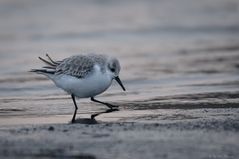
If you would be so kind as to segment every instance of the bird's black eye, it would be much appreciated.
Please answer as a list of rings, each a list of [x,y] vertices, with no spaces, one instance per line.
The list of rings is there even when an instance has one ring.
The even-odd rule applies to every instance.
[[[109,69],[113,72],[115,72],[115,68],[113,68]]]

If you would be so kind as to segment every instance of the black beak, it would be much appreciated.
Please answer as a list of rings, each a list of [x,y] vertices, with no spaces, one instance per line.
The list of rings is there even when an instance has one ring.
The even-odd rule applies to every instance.
[[[124,91],[126,90],[121,81],[119,77],[117,77],[119,76],[115,77],[116,82],[117,81]]]

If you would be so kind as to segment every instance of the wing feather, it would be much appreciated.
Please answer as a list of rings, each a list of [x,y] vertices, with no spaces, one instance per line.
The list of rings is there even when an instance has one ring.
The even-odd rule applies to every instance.
[[[73,76],[78,78],[82,78],[89,74],[89,73],[93,71],[94,65],[94,61],[90,58],[86,56],[82,55],[77,55],[79,56],[72,56],[63,60],[56,68],[56,74],[65,74]]]

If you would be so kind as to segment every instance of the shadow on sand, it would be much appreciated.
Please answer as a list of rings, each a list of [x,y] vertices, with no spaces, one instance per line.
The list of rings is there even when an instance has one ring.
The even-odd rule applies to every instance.
[[[108,110],[97,113],[91,115],[91,118],[78,118],[72,123],[71,121],[70,124],[98,124],[97,120],[95,118],[100,115],[103,114],[110,113],[116,111],[120,111],[117,109],[106,109]]]

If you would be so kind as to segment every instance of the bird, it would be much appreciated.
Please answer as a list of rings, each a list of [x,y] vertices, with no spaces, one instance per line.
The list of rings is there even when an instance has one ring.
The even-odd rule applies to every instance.
[[[111,57],[106,55],[90,53],[91,54],[86,54],[74,55],[66,58],[62,60],[58,61],[53,60],[47,53],[46,55],[47,59],[40,57],[38,58],[47,65],[39,69],[32,69],[29,71],[35,73],[45,75],[49,79],[53,81],[56,86],[62,89],[70,95],[73,101],[75,108],[71,122],[74,123],[78,108],[75,98],[90,98],[94,102],[100,103],[107,106],[111,110],[117,110],[118,106],[113,105],[109,103],[103,102],[95,99],[95,96],[100,94],[107,90],[111,85],[113,80],[116,80],[123,90],[123,91],[127,91],[126,90],[119,77],[121,67],[119,62],[117,58]]]

